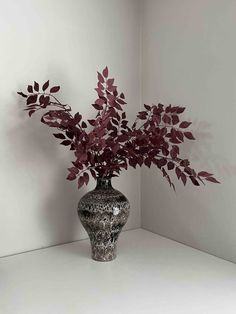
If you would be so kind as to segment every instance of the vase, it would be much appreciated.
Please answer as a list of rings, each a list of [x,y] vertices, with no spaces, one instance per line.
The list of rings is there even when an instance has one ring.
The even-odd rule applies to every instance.
[[[115,259],[118,238],[120,233],[128,218],[130,205],[126,197],[120,192],[112,187],[111,178],[97,178],[97,183],[96,188],[83,196],[80,200],[78,206],[78,214],[81,222],[88,234],[91,242],[92,259],[103,262]]]

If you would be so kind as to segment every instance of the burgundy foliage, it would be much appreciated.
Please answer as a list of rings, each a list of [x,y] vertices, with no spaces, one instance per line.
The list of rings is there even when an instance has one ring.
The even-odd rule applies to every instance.
[[[98,96],[92,105],[96,111],[95,118],[86,121],[82,119],[82,115],[78,112],[73,116],[70,106],[61,103],[55,95],[60,90],[60,86],[49,87],[49,80],[43,84],[41,90],[37,82],[28,86],[26,93],[18,92],[26,101],[26,110],[30,116],[41,109],[46,110],[41,117],[41,122],[57,130],[54,136],[61,141],[60,144],[67,146],[74,152],[75,159],[69,169],[68,180],[77,180],[79,188],[89,182],[90,174],[94,177],[111,177],[118,176],[122,169],[126,169],[130,166],[136,168],[144,165],[150,168],[154,164],[174,189],[170,176],[171,171],[185,185],[188,180],[197,186],[206,181],[218,183],[211,173],[204,171],[196,172],[190,165],[189,160],[180,158],[180,144],[186,140],[195,140],[192,132],[188,130],[191,122],[181,120],[181,115],[184,111],[185,107],[158,104],[144,105],[144,110],[139,112],[134,123],[130,125],[123,108],[126,103],[124,93],[119,93],[113,79],[108,77],[108,68],[106,67],[100,74],[98,71],[98,83],[95,89]]]

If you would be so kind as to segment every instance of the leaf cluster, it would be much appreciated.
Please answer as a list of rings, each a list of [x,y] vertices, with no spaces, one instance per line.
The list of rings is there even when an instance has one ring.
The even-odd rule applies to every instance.
[[[27,87],[27,92],[18,92],[26,101],[26,109],[30,117],[36,112],[40,110],[44,111],[41,118],[41,122],[58,131],[53,135],[60,140],[60,144],[68,147],[75,154],[67,178],[69,180],[77,180],[78,188],[89,182],[90,177],[111,177],[118,176],[122,170],[130,166],[134,168],[144,166],[150,167],[154,164],[166,179],[171,187],[175,188],[170,176],[172,172],[185,186],[188,181],[197,186],[208,181],[218,183],[211,173],[204,171],[196,172],[190,165],[189,160],[180,158],[180,145],[186,140],[195,140],[194,136],[189,129],[191,122],[183,120],[182,117],[185,107],[159,104],[145,104],[143,110],[138,113],[135,122],[130,124],[123,109],[126,103],[124,94],[118,92],[113,78],[109,78],[108,67],[97,73],[97,85],[95,89],[98,97],[92,105],[96,112],[94,119],[84,120],[79,112],[73,115],[70,105],[61,103],[55,95],[59,92],[60,86],[50,87],[49,80],[41,86],[36,82]]]

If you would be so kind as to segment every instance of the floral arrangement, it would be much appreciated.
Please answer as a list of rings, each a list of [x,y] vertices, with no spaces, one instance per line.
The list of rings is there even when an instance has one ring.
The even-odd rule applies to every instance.
[[[205,171],[196,172],[190,165],[189,160],[180,158],[180,144],[187,140],[195,139],[189,128],[191,122],[181,120],[181,115],[186,107],[158,104],[144,104],[144,110],[139,112],[134,123],[130,124],[123,108],[126,103],[124,93],[119,93],[113,79],[108,77],[108,70],[107,66],[101,73],[97,73],[98,80],[96,90],[97,98],[92,105],[96,111],[94,119],[84,120],[79,112],[73,115],[71,107],[60,102],[55,94],[60,90],[60,86],[49,87],[49,80],[40,87],[36,81],[33,85],[28,85],[26,93],[18,92],[26,101],[26,109],[30,117],[39,110],[48,110],[41,116],[41,122],[60,131],[53,134],[57,139],[61,140],[60,144],[67,146],[74,152],[75,159],[69,169],[68,180],[77,180],[79,188],[88,183],[90,177],[111,177],[118,176],[123,169],[145,165],[150,168],[152,164],[159,169],[171,187],[175,188],[170,176],[172,171],[185,186],[188,180],[197,186],[208,181],[215,183],[219,183],[212,174]]]

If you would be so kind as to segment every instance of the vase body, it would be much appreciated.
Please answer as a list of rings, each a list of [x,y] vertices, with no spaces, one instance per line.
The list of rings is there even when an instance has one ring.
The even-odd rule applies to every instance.
[[[97,178],[97,187],[83,196],[80,200],[78,206],[78,214],[82,224],[87,232],[90,239],[93,259],[99,261],[112,261],[116,256],[116,249],[118,237],[128,218],[130,205],[126,197],[120,192],[112,188],[111,178]]]

